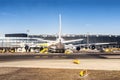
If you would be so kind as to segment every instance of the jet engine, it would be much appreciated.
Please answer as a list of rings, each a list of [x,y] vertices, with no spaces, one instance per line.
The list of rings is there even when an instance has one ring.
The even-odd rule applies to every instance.
[[[93,50],[97,47],[95,45],[91,45],[90,48],[91,49]]]
[[[77,46],[76,49],[78,51],[81,49],[80,46]]]

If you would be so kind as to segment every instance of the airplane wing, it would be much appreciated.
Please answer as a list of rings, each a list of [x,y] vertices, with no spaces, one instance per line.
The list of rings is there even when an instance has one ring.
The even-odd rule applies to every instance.
[[[50,43],[55,41],[52,40],[47,40],[41,39],[40,41]]]
[[[101,45],[112,44],[117,44],[117,42],[109,42],[107,43],[91,43],[88,45]]]
[[[71,43],[79,41],[82,41],[84,39],[77,39],[73,40],[67,40],[62,43]]]
[[[50,43],[55,41],[53,40],[47,40],[43,39],[39,38],[41,39],[37,38],[33,38],[39,40],[40,41]]]
[[[73,42],[82,41],[84,39],[76,39],[72,40],[68,40],[62,42],[64,43],[69,43]],[[48,40],[40,39],[36,39],[43,42],[51,43],[56,41],[54,40]]]
[[[88,46],[95,45],[100,45],[113,44],[117,44],[117,42],[109,42],[105,43],[95,43],[83,44],[78,44],[73,46],[85,46],[90,45]]]

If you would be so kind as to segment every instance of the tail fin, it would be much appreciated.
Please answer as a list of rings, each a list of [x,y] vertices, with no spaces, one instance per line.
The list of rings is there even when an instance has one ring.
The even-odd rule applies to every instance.
[[[61,14],[59,14],[59,40],[61,40]]]

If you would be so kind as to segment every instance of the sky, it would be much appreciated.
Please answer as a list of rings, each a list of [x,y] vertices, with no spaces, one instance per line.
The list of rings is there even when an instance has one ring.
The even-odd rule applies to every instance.
[[[62,18],[62,33],[65,34],[87,34],[85,33],[94,34],[107,34],[120,35],[120,1],[118,0],[0,0],[0,35],[2,34],[15,33],[19,33],[38,34],[57,34],[59,30],[59,14],[61,14]]]

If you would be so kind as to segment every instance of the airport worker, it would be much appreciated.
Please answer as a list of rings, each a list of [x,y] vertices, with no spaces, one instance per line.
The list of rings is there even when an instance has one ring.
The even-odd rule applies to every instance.
[[[25,45],[25,49],[27,53],[28,52],[29,46],[27,45]]]

